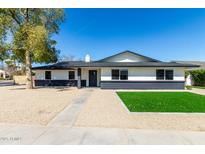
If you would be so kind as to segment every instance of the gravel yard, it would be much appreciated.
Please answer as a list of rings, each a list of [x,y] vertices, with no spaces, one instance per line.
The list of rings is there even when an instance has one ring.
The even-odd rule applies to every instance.
[[[205,114],[195,114],[189,113],[175,114],[163,113],[165,114],[151,113],[147,114],[139,113],[128,113],[126,109],[120,101],[116,94],[114,90],[102,90],[97,88],[93,88],[92,92],[86,100],[73,126],[80,127],[94,127],[117,128],[154,129],[179,130],[190,130],[205,131]],[[25,89],[24,86],[0,86],[0,123],[36,124],[45,125],[49,123],[56,115],[72,103],[78,98],[82,96],[89,88],[78,89],[76,88],[42,88],[30,90]],[[193,92],[204,94],[204,90],[193,90]]]
[[[29,90],[25,89],[25,86],[4,86],[0,87],[0,123],[12,123],[33,124],[37,124],[46,125],[50,121],[61,111],[66,107],[71,104],[73,100],[77,97],[77,93],[78,94],[80,95],[81,91],[76,89],[77,88],[64,88],[66,89],[61,88],[57,89],[53,88],[42,88]]]
[[[120,101],[116,94],[114,90],[106,90],[96,89],[91,95],[89,99],[88,99],[75,124],[78,127],[97,127],[120,128],[125,128],[148,129],[155,129],[178,130],[184,130],[205,131],[205,113],[200,114],[190,113],[160,113],[162,114],[154,113],[128,113],[127,111]]]

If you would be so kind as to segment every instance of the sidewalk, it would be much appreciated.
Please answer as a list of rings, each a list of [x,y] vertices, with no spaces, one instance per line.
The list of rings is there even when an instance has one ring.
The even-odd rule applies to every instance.
[[[25,125],[0,125],[0,144],[50,144],[54,145],[63,144],[75,144],[79,145],[88,144],[106,145],[129,144],[172,144],[176,145],[183,144],[205,144],[205,132],[178,131],[147,130],[127,129],[103,128],[83,128],[71,127],[73,128],[67,127],[48,127]]]

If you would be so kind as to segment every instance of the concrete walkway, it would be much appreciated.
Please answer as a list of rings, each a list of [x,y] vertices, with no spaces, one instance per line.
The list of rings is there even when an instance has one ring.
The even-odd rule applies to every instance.
[[[69,106],[52,120],[48,125],[49,126],[61,126],[72,127],[77,118],[78,115],[81,109],[85,103],[87,99],[93,91],[93,89],[80,89],[83,91],[82,94],[77,97],[70,106]]]
[[[202,95],[205,95],[205,89],[193,88],[190,92]]]

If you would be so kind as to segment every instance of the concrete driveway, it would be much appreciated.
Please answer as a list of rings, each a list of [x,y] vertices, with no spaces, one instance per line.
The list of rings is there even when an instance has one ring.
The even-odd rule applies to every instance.
[[[205,132],[201,131],[187,131],[165,130],[135,129],[131,129],[128,127],[103,127],[103,125],[99,127],[79,126],[81,120],[85,110],[87,111],[87,105],[89,105],[89,109],[95,110],[91,113],[97,113],[95,106],[90,106],[88,103],[93,101],[93,96],[101,89],[87,89],[82,89],[82,93],[74,100],[72,104],[59,114],[46,126],[38,125],[30,125],[8,124],[0,124],[0,144],[101,144],[105,145],[112,144],[174,144],[205,144]],[[96,103],[102,103],[103,100],[107,102],[107,94],[111,92],[105,90],[103,96],[102,93],[97,98]],[[116,113],[115,117],[119,115],[123,112],[123,109],[118,111],[118,108],[113,108],[107,112],[113,111],[111,112]],[[102,110],[103,104],[98,105]],[[106,116],[107,120],[109,120],[110,116]],[[121,122],[121,124],[125,125],[125,122]],[[106,113],[101,112],[101,114],[105,114]],[[102,117],[95,116],[101,118],[102,121]],[[117,110],[119,114],[117,115]]]

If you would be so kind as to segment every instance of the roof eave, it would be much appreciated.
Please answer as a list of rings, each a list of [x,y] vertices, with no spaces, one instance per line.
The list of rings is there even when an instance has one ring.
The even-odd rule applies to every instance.
[[[87,66],[83,65],[78,65],[80,66],[76,66],[64,68],[33,68],[33,70],[74,70],[75,68],[84,67],[82,68],[91,67],[175,67],[190,68],[196,68],[200,67],[195,65],[194,66],[186,65],[157,65],[159,66],[155,65],[91,65]]]

